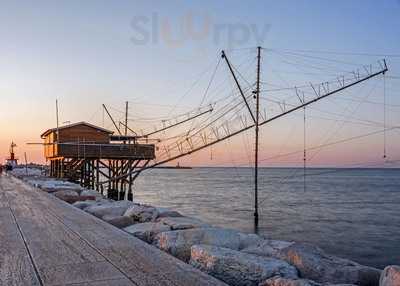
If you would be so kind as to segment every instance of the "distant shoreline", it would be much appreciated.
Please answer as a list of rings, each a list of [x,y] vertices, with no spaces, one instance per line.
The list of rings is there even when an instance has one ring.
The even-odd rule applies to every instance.
[[[322,170],[320,169],[333,170],[337,169],[346,170],[400,170],[400,167],[379,167],[381,168],[373,167],[308,167],[305,169],[310,170]],[[255,167],[246,167],[240,166],[242,167],[226,166],[198,166],[184,167],[164,166],[166,167],[161,166],[159,167],[153,167],[156,169],[198,169],[202,168],[203,169],[208,168],[208,169],[212,168],[237,169],[252,169]],[[259,167],[259,169],[303,169],[303,167]]]

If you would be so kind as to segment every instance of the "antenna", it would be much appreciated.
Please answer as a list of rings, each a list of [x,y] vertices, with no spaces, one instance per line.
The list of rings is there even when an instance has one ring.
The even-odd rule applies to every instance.
[[[127,136],[128,126],[128,101],[126,101],[126,105],[125,116],[125,125],[124,123],[125,128],[124,135]]]

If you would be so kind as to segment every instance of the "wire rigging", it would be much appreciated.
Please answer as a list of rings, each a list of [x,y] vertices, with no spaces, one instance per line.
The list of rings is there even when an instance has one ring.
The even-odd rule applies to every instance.
[[[318,84],[296,85],[289,87],[289,82],[294,80],[299,81],[300,77],[288,76],[285,72],[274,70],[273,76],[268,75],[268,82],[257,79],[256,83],[262,84],[264,88],[260,90],[257,85],[258,92],[266,92],[267,96],[259,98],[275,104],[268,104],[269,109],[259,126],[266,124],[291,113],[303,118],[303,148],[301,148],[301,135],[297,138],[296,142],[302,150],[283,153],[282,146],[279,154],[258,160],[264,162],[297,154],[296,162],[300,167],[302,154],[302,166],[281,180],[281,182],[296,177],[298,172],[303,170],[303,188],[306,192],[307,177],[317,174],[307,169],[311,161],[324,149],[328,147],[372,136],[383,133],[383,156],[386,160],[386,133],[392,130],[399,130],[400,126],[387,126],[386,78],[384,68],[373,70],[375,66],[365,66],[345,60],[332,59],[308,54],[304,51],[286,51],[271,49],[264,49],[274,54],[289,71],[297,71],[302,74],[305,79],[308,74],[320,80]],[[157,150],[157,159],[151,164],[143,169],[154,167],[180,158],[206,148],[210,148],[210,161],[214,160],[218,153],[212,146],[217,143],[226,140],[224,145],[229,153],[230,164],[234,166],[236,176],[238,176],[238,165],[232,156],[233,144],[231,138],[241,133],[242,143],[245,147],[249,166],[251,162],[248,152],[250,135],[244,131],[252,129],[256,126],[249,116],[254,114],[253,90],[255,85],[253,81],[255,59],[250,49],[245,49],[247,55],[243,60],[231,65],[225,57],[227,64],[235,82],[229,77],[221,76],[219,67],[221,60],[221,56],[213,70],[209,69],[203,72],[164,117],[152,118],[131,117],[131,121],[147,120],[154,123],[158,119],[163,123],[174,118],[173,113],[182,102],[185,97],[194,92],[194,87],[200,85],[200,81],[211,70],[211,77],[206,82],[204,91],[200,92],[200,103],[198,109],[207,101],[213,102],[213,111],[200,118],[195,117],[184,121],[180,127],[172,130],[163,129],[159,142],[155,143]],[[377,122],[370,119],[356,118],[355,113],[362,104],[366,103],[375,86],[368,91],[365,96],[351,96],[340,98],[348,102],[333,102],[334,108],[345,111],[339,113],[331,108],[325,111],[309,105],[333,94],[374,77],[383,73],[383,122],[378,118]],[[324,114],[326,119],[334,122],[317,144],[308,139],[311,118],[319,118],[312,113],[319,112]],[[358,124],[368,127],[377,127],[380,129],[335,141],[338,133],[346,123]],[[340,65],[349,65],[361,69],[351,72],[342,70]],[[339,71],[345,75],[332,79],[331,74]],[[361,93],[366,91],[360,88],[353,91]],[[188,116],[188,112],[174,117]],[[123,174],[115,179],[123,178],[127,174]],[[271,79],[278,80],[278,84],[274,83]],[[375,104],[382,104],[371,100]],[[351,105],[354,101],[356,106]]]

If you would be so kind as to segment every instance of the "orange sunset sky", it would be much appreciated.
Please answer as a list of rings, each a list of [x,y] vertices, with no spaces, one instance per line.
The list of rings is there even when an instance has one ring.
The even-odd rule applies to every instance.
[[[379,69],[378,61],[385,58],[389,67],[385,85],[382,75],[306,108],[306,137],[307,161],[308,166],[400,167],[400,151],[400,44],[398,34],[400,5],[390,1],[365,5],[345,1],[337,3],[326,15],[324,6],[314,5],[326,17],[304,17],[294,20],[297,9],[308,10],[300,2],[297,8],[286,2],[250,2],[257,15],[248,13],[244,3],[234,2],[232,9],[242,12],[240,17],[234,17],[217,3],[210,3],[208,10],[200,9],[198,4],[178,1],[175,9],[169,9],[172,3],[161,2],[153,6],[143,1],[100,4],[91,0],[84,3],[44,1],[36,4],[11,1],[0,10],[0,130],[0,162],[4,163],[11,140],[17,144],[16,153],[22,164],[25,151],[29,162],[45,163],[41,146],[26,143],[41,143],[40,133],[56,126],[55,102],[58,98],[60,123],[86,121],[115,131],[111,122],[104,114],[101,104],[105,104],[116,119],[123,120],[124,101],[129,101],[129,126],[135,130],[151,130],[165,120],[212,103],[225,96],[240,97],[227,66],[220,58],[220,51],[224,49],[235,67],[241,84],[245,87],[255,83],[256,67],[255,59],[257,45],[263,46],[261,73],[262,89],[261,112],[267,116],[280,111],[278,102],[297,102],[293,87],[320,82],[346,75],[368,64]],[[265,166],[302,166],[304,142],[303,109],[261,127],[260,150],[260,165]],[[180,160],[180,165],[203,166],[249,166],[253,163],[254,129]],[[161,139],[176,135],[189,129],[192,123],[159,134]],[[183,33],[187,27],[187,19],[194,21],[194,28],[204,33]],[[350,4],[358,12],[358,16],[343,11],[351,10]],[[320,149],[314,148],[320,145],[330,145]],[[383,159],[384,147],[388,158]],[[255,100],[249,99],[253,109]],[[338,16],[343,22],[337,25]],[[256,27],[259,34],[252,33]]]

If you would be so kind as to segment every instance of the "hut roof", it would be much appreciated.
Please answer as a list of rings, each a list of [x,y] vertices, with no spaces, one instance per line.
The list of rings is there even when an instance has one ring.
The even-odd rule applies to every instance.
[[[58,130],[61,130],[70,128],[81,125],[84,125],[102,132],[110,134],[113,134],[114,132],[94,125],[86,122],[79,122],[71,124],[70,124],[58,127]],[[57,128],[52,128],[47,130],[41,134],[41,138],[42,138],[46,136],[50,133],[57,130]]]

